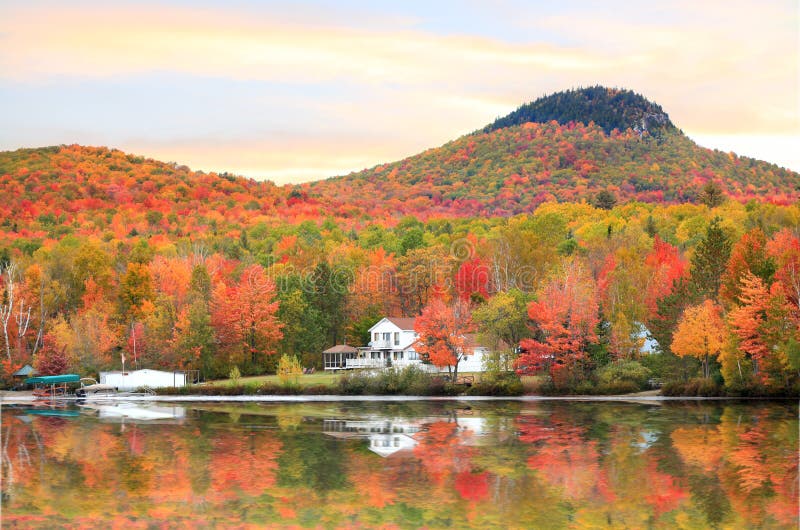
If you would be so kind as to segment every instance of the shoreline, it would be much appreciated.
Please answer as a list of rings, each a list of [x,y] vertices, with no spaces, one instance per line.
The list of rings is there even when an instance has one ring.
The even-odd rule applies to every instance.
[[[467,401],[480,402],[503,401],[536,402],[540,401],[627,402],[647,404],[658,404],[675,401],[711,401],[744,400],[800,400],[795,397],[713,397],[691,396],[665,396],[649,393],[601,396],[591,395],[561,396],[548,396],[532,395],[505,397],[489,396],[422,396],[400,395],[246,395],[221,396],[199,395],[182,395],[105,397],[101,399],[88,400],[91,402],[171,402],[175,403],[222,402],[263,402],[268,403],[291,402],[297,403],[310,402],[357,402],[361,401],[380,402],[452,401]],[[0,405],[46,403],[52,400],[36,399],[30,393],[0,392]],[[74,397],[56,399],[58,403],[86,402],[86,400]]]

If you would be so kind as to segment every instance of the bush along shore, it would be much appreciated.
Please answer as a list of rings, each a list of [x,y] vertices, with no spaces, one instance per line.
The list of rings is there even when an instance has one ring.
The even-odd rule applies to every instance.
[[[237,376],[224,383],[191,385],[177,388],[160,388],[155,391],[160,395],[232,396],[239,395],[339,395],[354,396],[365,395],[454,396],[464,395],[473,396],[514,397],[525,395],[556,396],[603,396],[633,394],[658,388],[661,395],[671,397],[726,397],[730,398],[771,397],[800,397],[800,389],[792,386],[778,389],[753,384],[736,386],[725,386],[718,377],[677,380],[662,382],[651,377],[652,372],[637,362],[627,361],[608,365],[594,376],[556,385],[548,375],[521,378],[516,372],[496,371],[485,372],[471,382],[461,378],[458,383],[452,382],[447,374],[432,374],[413,366],[403,369],[394,368],[380,371],[354,371],[342,373],[334,382],[315,384],[299,384],[298,376],[281,377],[279,381],[259,382],[241,382]]]
[[[473,383],[454,383],[444,374],[430,374],[415,367],[410,367],[403,369],[390,369],[379,371],[361,371],[344,373],[334,384],[298,385],[296,379],[289,378],[279,383],[272,382],[262,383],[246,383],[232,382],[228,384],[204,385],[193,385],[182,387],[157,389],[158,395],[195,395],[214,396],[237,395],[404,395],[437,396],[475,395],[492,396],[519,396],[525,394],[525,388],[516,372],[485,375]]]

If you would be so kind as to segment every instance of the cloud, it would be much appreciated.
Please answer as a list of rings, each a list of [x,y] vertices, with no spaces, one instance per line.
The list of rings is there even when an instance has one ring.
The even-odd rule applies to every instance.
[[[0,111],[13,120],[6,132],[0,132],[0,149],[60,130],[74,134],[68,142],[104,143],[125,149],[153,148],[149,154],[208,169],[241,167],[248,176],[323,177],[399,158],[471,131],[543,94],[579,85],[603,84],[631,88],[660,103],[678,125],[694,135],[747,137],[800,135],[798,13],[789,3],[758,4],[739,1],[698,5],[681,0],[636,6],[611,0],[598,7],[510,4],[505,8],[444,6],[436,16],[444,30],[425,17],[435,8],[408,7],[408,13],[386,12],[372,5],[368,14],[347,5],[301,11],[270,6],[229,9],[189,6],[82,4],[5,4],[0,9],[0,94],[5,86],[14,97],[0,102]],[[86,92],[71,90],[69,102],[57,92],[79,80]],[[294,134],[291,148],[270,139]],[[123,85],[138,86],[150,82],[149,88],[133,93]],[[232,146],[227,150],[203,149],[204,144]],[[256,154],[234,147],[232,142],[254,147]],[[35,101],[20,95],[26,91],[41,96]],[[26,113],[13,112],[24,99]],[[114,101],[114,108],[97,103],[101,100]],[[242,92],[242,84],[253,84],[253,90]],[[165,76],[169,86],[157,84]]]

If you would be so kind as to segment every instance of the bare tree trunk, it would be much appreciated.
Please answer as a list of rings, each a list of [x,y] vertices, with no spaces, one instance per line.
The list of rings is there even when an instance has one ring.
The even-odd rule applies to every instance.
[[[20,300],[18,313],[15,318],[17,325],[17,350],[21,355],[22,349],[23,339],[28,329],[30,322],[31,310],[31,306],[29,306],[26,314],[24,308],[24,299]]]
[[[43,337],[46,317],[45,319],[44,291],[44,280],[42,279],[39,292],[40,293],[39,320],[38,332],[32,350],[32,355],[35,355],[43,343]]]
[[[8,334],[8,323],[13,312],[14,298],[14,286],[13,277],[16,266],[12,263],[7,266],[5,272],[7,277],[6,282],[6,287],[5,291],[7,299],[0,307],[0,323],[2,323],[7,356],[9,361],[11,361],[11,352]]]

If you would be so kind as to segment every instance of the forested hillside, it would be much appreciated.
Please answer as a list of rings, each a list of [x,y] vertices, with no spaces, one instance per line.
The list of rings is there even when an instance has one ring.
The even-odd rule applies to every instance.
[[[595,202],[600,192],[622,203],[631,200],[660,203],[697,202],[705,186],[711,182],[737,201],[757,200],[783,204],[794,202],[799,194],[800,175],[765,162],[702,148],[680,133],[669,133],[659,139],[629,130],[607,134],[597,125],[577,123],[561,124],[551,122],[543,124],[532,123],[469,135],[407,159],[346,176],[304,185],[310,195],[330,205],[338,215],[357,215],[365,211],[376,218],[394,212],[427,217],[433,215],[463,216],[480,215],[510,215],[532,211],[544,201]]]
[[[0,153],[0,333],[1,379],[29,361],[46,374],[70,369],[84,374],[119,366],[124,354],[130,366],[199,369],[205,378],[226,376],[234,366],[246,375],[274,371],[279,355],[297,355],[305,366],[320,366],[322,350],[337,343],[364,344],[366,330],[384,315],[441,317],[458,305],[466,331],[476,331],[489,343],[522,345],[524,353],[516,363],[518,371],[546,376],[552,385],[575,389],[578,384],[638,385],[650,375],[685,381],[695,378],[738,391],[762,393],[797,388],[800,365],[800,212],[797,202],[798,174],[762,162],[699,148],[676,130],[656,136],[632,129],[607,132],[598,124],[550,122],[518,125],[472,134],[408,159],[341,178],[285,188],[225,174],[208,174],[103,148],[67,146]],[[644,355],[641,347],[647,333],[658,342],[659,355]]]
[[[705,186],[712,184],[737,201],[759,200],[782,204],[792,203],[800,194],[800,175],[768,163],[700,147],[678,130],[660,106],[633,92],[596,86],[556,93],[524,105],[477,132],[403,160],[344,176],[307,184],[305,190],[334,207],[340,216],[357,215],[364,212],[380,217],[392,212],[422,216],[510,215],[532,211],[544,201],[609,203],[607,201],[698,202]]]

